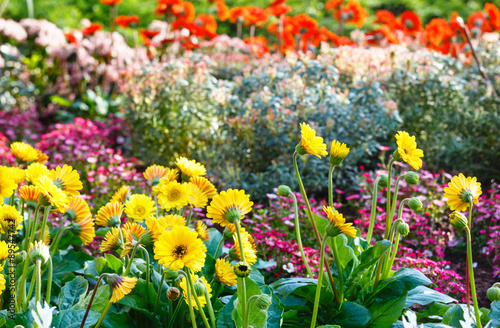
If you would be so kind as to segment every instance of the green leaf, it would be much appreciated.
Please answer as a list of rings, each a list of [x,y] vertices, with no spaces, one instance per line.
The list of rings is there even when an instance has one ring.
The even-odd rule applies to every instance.
[[[466,305],[462,304],[456,304],[450,307],[443,317],[442,323],[449,325],[453,327],[460,327],[465,328],[472,327],[472,322],[473,322]]]
[[[223,308],[219,313],[217,318],[216,321],[217,328],[234,328],[234,323],[232,317],[232,313],[234,310],[234,302],[236,301],[237,295],[238,294],[234,294],[230,299],[229,301]]]
[[[56,95],[51,95],[49,99],[53,102],[59,105],[66,107],[70,107],[72,103],[68,100],[60,96]]]
[[[335,322],[339,324],[343,328],[359,328],[363,327],[371,320],[372,314],[368,309],[363,306],[353,302],[345,301],[342,305],[340,313],[336,319]]]
[[[316,286],[317,282],[317,279],[303,278],[284,278],[286,279],[281,279],[271,284],[270,287],[278,294],[284,298],[288,297],[291,294],[298,288],[305,286],[311,285]]]
[[[119,303],[127,306],[131,308],[146,314],[152,316],[152,313],[147,309],[149,309],[153,310],[151,308],[147,306],[147,302],[138,296],[136,295],[127,295],[118,302]]]
[[[114,256],[114,255],[107,253],[105,255],[108,267],[114,271],[115,273],[119,273],[119,271],[123,266],[123,262]]]
[[[131,317],[130,316],[127,312],[123,312],[121,313],[108,313],[105,318],[103,322],[101,327],[106,328],[134,328],[136,327]]]
[[[457,301],[456,300],[446,295],[436,291],[424,286],[417,286],[417,287],[409,291],[406,300],[405,308],[408,308],[416,304],[423,305],[427,305],[433,302],[449,303]]]
[[[109,302],[110,296],[110,289],[108,285],[102,285],[98,287],[92,304],[91,306],[91,310],[100,313],[102,312]],[[77,310],[86,309],[90,301],[92,293],[90,293],[84,298],[80,297],[80,301],[72,307],[73,310]]]
[[[249,311],[248,324],[256,328],[265,328],[267,323],[267,311],[261,309],[257,306],[257,302],[255,300],[250,304]],[[257,283],[248,278],[244,278],[245,280],[246,302],[248,306],[248,302],[249,298],[253,296],[262,294]],[[235,304],[235,308],[232,312],[232,318],[238,327],[242,326],[243,322],[243,315],[242,304],[238,298],[234,302]],[[242,295],[241,290],[242,286],[237,284],[238,290],[238,296]],[[238,278],[238,283],[240,280]]]
[[[444,304],[436,302],[432,302],[434,303],[430,303],[424,311],[419,311],[417,314],[417,319],[419,320],[430,317],[435,316],[443,317],[446,312],[451,306],[452,308],[452,304]]]
[[[211,255],[215,258],[216,257],[215,252],[217,249],[219,243],[223,237],[221,233],[216,229],[214,228],[210,228],[209,231],[209,238],[206,242],[205,240],[204,243],[207,249],[207,253]],[[220,254],[222,250],[222,245],[218,253]]]
[[[86,294],[88,287],[88,283],[86,279],[81,276],[78,276],[63,287],[59,296],[58,300],[59,310],[66,310],[71,308],[79,302],[80,298]]]
[[[489,314],[489,317],[492,322],[492,327],[496,327],[500,326],[500,301],[496,301],[496,302],[491,303],[491,310]]]
[[[382,328],[389,327],[398,320],[404,308],[406,297],[407,296],[403,295],[398,298],[383,302],[379,303],[372,303],[368,308],[372,313],[372,318],[370,323],[369,328]]]
[[[282,327],[283,321],[283,314],[284,310],[280,303],[279,299],[276,296],[272,290],[269,286],[261,286],[261,292],[270,295],[272,299],[272,303],[267,310],[268,315],[267,322],[267,328],[278,328]]]
[[[86,310],[64,310],[54,317],[52,322],[51,327],[60,328],[79,328],[81,324]],[[95,324],[100,318],[100,313],[95,312],[93,311],[89,311],[84,327],[84,328],[88,328]]]

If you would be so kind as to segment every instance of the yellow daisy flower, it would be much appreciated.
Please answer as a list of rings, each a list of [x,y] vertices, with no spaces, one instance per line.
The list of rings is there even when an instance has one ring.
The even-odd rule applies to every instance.
[[[35,183],[39,176],[45,175],[49,176],[50,172],[48,168],[44,165],[40,163],[31,163],[26,170],[26,177],[29,182],[33,184]]]
[[[83,187],[78,172],[71,167],[65,164],[63,167],[58,166],[55,170],[50,170],[50,176],[56,186],[63,190],[68,196],[76,196],[80,194],[79,190],[80,191]]]
[[[31,145],[21,142],[15,142],[10,145],[10,147],[11,153],[19,160],[26,162],[36,161],[37,157],[38,159],[38,154],[35,148],[34,149]]]
[[[200,176],[193,176],[190,178],[190,182],[194,184],[199,188],[205,193],[206,197],[210,199],[217,195],[217,191],[215,187],[207,178]]]
[[[8,169],[12,179],[13,179],[15,183],[19,185],[20,184],[25,181],[26,177],[26,171],[18,167],[9,167]]]
[[[122,226],[122,234],[125,240],[124,248],[120,256],[123,257],[131,252],[136,243],[140,240],[143,234],[146,233],[146,229],[140,225],[134,222],[128,222]]]
[[[43,243],[46,245],[50,245],[51,240],[50,237],[50,232],[48,226],[46,225],[44,230],[45,230]],[[37,240],[41,238],[41,233],[42,229],[41,228],[37,231],[35,231],[35,239]]]
[[[9,198],[14,193],[14,191],[18,186],[11,175],[9,170],[7,167],[1,166],[0,167],[0,196],[1,197],[3,202],[3,197]]]
[[[49,157],[38,149],[35,149],[37,153],[37,159],[35,161],[39,163],[43,164],[48,161]]]
[[[154,185],[158,184],[160,181],[160,179],[164,177],[169,173],[170,169],[163,166],[157,165],[152,165],[147,168],[143,174],[144,178],[148,181],[149,181]]]
[[[189,198],[189,205],[194,206],[192,207],[205,208],[208,202],[208,198],[204,192],[194,184],[189,182],[183,184],[186,186],[189,193],[188,200]]]
[[[5,204],[0,206],[0,233],[8,234],[14,226],[15,230],[15,234],[22,227],[21,224],[23,222],[23,218],[19,212],[15,207],[10,205]]]
[[[41,190],[37,187],[32,185],[28,186],[29,185],[25,185],[20,188],[19,192],[19,196],[27,203],[28,207],[30,207],[30,203],[32,208],[35,208],[38,202],[39,197],[41,193]]]
[[[39,201],[43,206],[51,205],[55,210],[56,208],[63,213],[69,202],[69,200],[66,194],[54,184],[51,178],[45,175],[40,177],[35,181],[35,185],[40,189],[41,193]]]
[[[168,267],[172,270],[178,270],[186,267],[190,269],[194,272],[200,271],[203,267],[205,263],[206,253],[207,250],[201,239],[198,238],[198,234],[194,231],[192,231],[186,226],[174,226],[171,231],[166,231],[159,237],[154,246],[155,259],[159,260],[159,264],[163,264],[164,267]]]
[[[329,158],[329,162],[333,165],[340,165],[345,158],[349,153],[350,149],[349,147],[348,149],[345,143],[341,143],[335,140],[331,143],[330,155]]]
[[[110,201],[111,202],[115,202],[124,203],[127,199],[129,195],[130,189],[130,187],[126,185],[124,186],[122,186],[119,190],[115,192]]]
[[[481,183],[477,182],[477,177],[465,177],[461,172],[458,176],[454,176],[450,182],[448,183],[448,187],[444,187],[444,197],[447,198],[447,203],[450,207],[452,211],[456,211],[461,212],[466,210],[469,206],[471,197],[473,201],[473,204],[477,204],[479,196],[482,194]]]
[[[9,257],[9,246],[4,240],[0,241],[0,261],[3,261]]]
[[[158,192],[157,196],[158,202],[162,208],[168,211],[174,208],[180,209],[184,206],[188,205],[189,199],[189,192],[186,186],[185,186],[175,181],[165,183],[161,183],[154,187]]]
[[[146,195],[140,194],[132,194],[125,205],[125,212],[127,216],[135,221],[141,222],[145,219],[154,215],[156,211],[156,205],[154,201],[151,197]]]
[[[1,296],[6,287],[6,281],[4,276],[2,272],[3,272],[3,266],[0,266],[0,296]]]
[[[81,198],[77,197],[72,197],[64,214],[69,220],[74,221],[81,221],[81,220],[86,218],[90,215],[91,215],[90,209],[86,201]]]
[[[114,201],[116,202],[111,202],[107,204],[100,208],[96,216],[95,221],[96,224],[102,226],[108,226],[115,227],[121,225],[121,218],[123,213],[124,207],[121,203]]]
[[[249,199],[250,196],[246,194],[244,190],[228,189],[230,190],[224,191],[212,198],[211,204],[207,207],[207,218],[212,218],[212,222],[220,224],[223,228],[229,224],[234,224],[235,221],[243,219],[244,215],[248,213],[252,210],[253,203]]]
[[[210,285],[207,281],[205,277],[202,276],[200,279],[197,274],[192,274],[191,277],[192,280],[194,285],[199,279],[203,281],[204,282],[208,292],[210,298],[211,296],[212,298],[212,289]],[[186,304],[189,304],[187,290],[187,282],[185,277],[183,277],[180,281],[178,286],[182,289],[184,297]],[[206,296],[204,295],[200,295],[202,296],[198,296],[198,299],[202,308],[207,304]],[[198,310],[198,306],[193,294],[194,292],[195,291],[191,291],[192,304],[194,308]]]
[[[198,236],[201,240],[205,241],[209,240],[209,232],[207,227],[205,223],[200,220],[196,222],[195,230],[198,234]]]
[[[327,146],[323,141],[323,138],[316,136],[316,132],[309,125],[305,123],[300,123],[301,133],[301,140],[298,149],[298,153],[302,155],[307,153],[321,158],[321,156],[326,156],[329,154],[326,150]]]
[[[85,245],[90,244],[93,240],[95,236],[95,232],[94,223],[90,214],[85,217],[81,218],[77,218],[71,225],[71,232],[79,237]]]
[[[173,215],[168,215],[160,217],[157,219],[153,217],[146,219],[146,224],[154,240],[157,241],[159,237],[163,234],[163,232],[172,230],[172,227],[177,226],[184,226],[186,223],[185,218],[181,216],[176,214],[171,214]]]
[[[117,227],[112,227],[106,234],[104,238],[104,239],[99,247],[99,250],[101,253],[109,251],[115,251],[121,248],[122,248],[122,246],[120,240],[120,233]]]
[[[236,284],[237,278],[230,263],[224,259],[217,259],[215,266],[217,280],[222,283],[228,286],[233,286]]]
[[[113,303],[120,301],[123,297],[131,292],[135,286],[138,278],[132,277],[133,278],[126,277],[122,277],[116,274],[112,274],[108,277],[107,282],[112,289],[112,297],[110,298],[110,302]]]
[[[422,150],[417,148],[417,144],[415,141],[415,137],[413,136],[410,137],[408,133],[399,130],[395,137],[397,141],[398,146],[397,153],[402,160],[411,166],[416,170],[419,170],[422,166],[422,162],[421,157],[425,156]],[[395,159],[399,161],[399,157]]]
[[[194,160],[188,160],[188,159],[184,157],[180,157],[178,158],[177,158],[175,163],[184,176],[190,177],[195,176],[201,176],[206,175],[206,170],[203,164],[198,163]]]
[[[248,232],[244,231],[244,232],[240,231],[243,246],[243,250],[245,258],[245,262],[251,265],[255,264],[257,260],[257,253],[256,248],[253,237]],[[238,239],[236,234],[233,234],[234,246],[234,252],[238,260],[242,262],[241,252]]]
[[[345,219],[342,214],[337,211],[334,212],[330,206],[324,206],[324,211],[328,218],[330,224],[332,228],[330,235],[335,236],[341,233],[353,237],[351,238],[356,238],[356,228],[352,227],[352,223],[345,223]]]

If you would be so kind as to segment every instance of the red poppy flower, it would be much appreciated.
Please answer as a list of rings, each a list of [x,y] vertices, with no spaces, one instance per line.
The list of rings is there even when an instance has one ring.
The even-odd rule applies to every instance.
[[[336,9],[340,7],[344,1],[345,0],[330,0],[326,2],[324,9],[327,10],[327,11]]]
[[[144,45],[146,45],[148,47],[152,45],[152,43],[151,38],[150,38],[146,35],[141,33],[140,35],[142,42],[143,40]]]
[[[370,31],[366,35],[366,39],[367,43],[371,45],[378,46],[385,44],[399,44],[399,40],[393,30],[388,24],[384,24],[378,29]]]
[[[411,11],[407,11],[403,12],[400,19],[401,21],[401,26],[405,34],[412,34],[412,35],[416,34],[416,32],[420,31],[422,27],[421,19],[420,18],[415,12]]]
[[[217,10],[218,17],[220,21],[224,21],[228,18],[229,12],[229,10],[227,6],[224,1],[225,0],[218,0],[215,2],[215,6]]]
[[[300,33],[304,34],[311,30],[317,30],[318,23],[312,18],[306,14],[299,14],[295,16],[294,15],[293,20]]]
[[[431,46],[438,47],[442,46],[444,42],[448,42],[454,34],[453,30],[446,20],[439,18],[433,18],[425,28],[427,37],[429,42]]]
[[[269,5],[268,7],[270,7],[282,4],[286,2],[286,0],[273,0]]]
[[[500,30],[500,12],[499,10],[494,4],[490,3],[486,3],[485,6],[485,10],[488,15],[491,26],[496,30]]]
[[[232,23],[236,23],[238,19],[244,19],[245,13],[247,9],[245,8],[247,7],[235,7],[230,9],[228,14],[230,22]]]
[[[121,3],[122,0],[100,0],[100,2],[104,4],[109,6],[113,6],[118,4]]]
[[[467,23],[473,35],[478,35],[482,33],[480,32],[490,32],[491,30],[491,26],[489,22],[483,12],[480,11],[472,13],[469,17],[468,16]]]
[[[123,16],[118,16],[114,19],[116,23],[124,28],[128,27],[131,24],[135,24],[136,26],[139,22],[139,17],[136,15],[127,16],[121,15]]]
[[[316,47],[318,47],[321,43],[322,42],[326,42],[330,41],[334,43],[337,47],[339,44],[340,38],[333,32],[330,31],[324,26],[318,30],[318,32],[312,40],[312,44]]]
[[[264,9],[259,7],[253,6],[247,6],[243,16],[244,20],[247,25],[260,25],[265,23],[269,20],[268,13]]]
[[[284,15],[290,12],[292,9],[289,5],[285,4],[279,4],[277,5],[268,7],[266,10],[268,14],[276,17],[281,17],[279,16]]]
[[[336,10],[334,14],[335,18],[339,21],[342,19],[344,23],[353,23],[356,27],[360,27],[364,25],[368,14],[358,1],[353,0],[349,0],[347,4],[339,9]]]
[[[388,25],[391,29],[394,29],[397,25],[397,20],[394,14],[391,12],[387,10],[378,10],[376,11],[376,15],[377,19],[373,22],[375,23],[384,24]]]
[[[255,36],[257,37],[247,38],[243,39],[243,40],[246,44],[250,46],[250,50],[258,57],[262,57],[263,56],[270,51],[267,45],[267,38],[266,38],[262,36]]]
[[[102,25],[97,23],[93,23],[88,26],[84,27],[83,27],[81,31],[82,31],[83,35],[92,35],[99,30],[101,30],[102,29]]]
[[[69,42],[72,44],[75,44],[77,47],[79,44],[76,38],[73,33],[73,31],[69,32],[64,33],[64,34],[68,41]]]
[[[192,22],[194,20],[195,14],[195,9],[192,3],[190,2],[183,2],[183,3],[171,6],[171,10],[172,14],[179,20],[188,22]]]
[[[159,0],[155,13],[158,15],[164,15],[171,12],[172,6],[176,5],[180,5],[182,4],[182,0]]]
[[[217,34],[216,32],[217,28],[217,23],[214,17],[210,15],[204,14],[199,14],[195,19],[193,23],[204,30],[202,31],[204,32],[202,37],[206,37],[210,39],[214,38]]]

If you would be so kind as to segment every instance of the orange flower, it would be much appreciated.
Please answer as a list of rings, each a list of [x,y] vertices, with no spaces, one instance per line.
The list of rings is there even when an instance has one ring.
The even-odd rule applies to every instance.
[[[133,15],[129,16],[121,15],[123,16],[118,16],[114,19],[116,23],[124,28],[128,27],[131,24],[133,24],[137,25],[139,22],[139,18],[137,15]]]
[[[267,45],[267,38],[262,36],[255,36],[257,37],[250,38],[246,38],[243,40],[246,44],[250,45],[250,48],[253,53],[257,55],[257,57],[261,57],[265,54],[269,52],[269,49]]]
[[[328,11],[332,10],[337,9],[341,6],[344,1],[345,0],[330,0],[326,2],[324,9]]]
[[[500,12],[499,10],[494,4],[490,3],[486,3],[484,8],[489,18],[489,21],[492,27],[496,30],[500,30]]]
[[[456,30],[461,31],[460,25],[459,24],[457,20],[457,19],[459,16],[459,14],[455,11],[453,11],[450,20],[450,25],[453,30],[458,31]]]
[[[378,10],[376,11],[376,15],[377,19],[373,22],[376,23],[382,24],[386,24],[392,29],[394,29],[397,25],[397,20],[394,14],[388,10]]]
[[[470,28],[471,32],[474,36],[481,34],[481,32],[488,32],[492,31],[490,23],[486,18],[486,17],[483,12],[480,11],[472,13],[467,20],[467,24]]]
[[[354,0],[350,0],[346,5],[335,11],[334,16],[339,22],[341,19],[346,23],[353,23],[356,27],[360,27],[364,25],[368,14],[358,1]]]
[[[104,4],[109,6],[113,6],[118,4],[121,3],[122,0],[100,0],[100,2]]]
[[[268,15],[273,15],[271,16],[279,17],[282,15],[284,15],[290,12],[292,9],[289,5],[285,4],[279,4],[274,6],[266,8],[266,10]]]
[[[229,10],[224,1],[225,0],[218,0],[215,2],[215,6],[217,10],[218,17],[220,21],[224,21],[228,18],[229,12]]]
[[[152,38],[160,34],[160,31],[158,31],[142,29],[138,31],[140,34],[145,36],[149,38]]]
[[[207,37],[211,39],[217,35],[216,31],[217,29],[217,23],[214,17],[210,15],[204,14],[200,14],[194,19],[194,24],[202,28],[204,33],[203,37]]]
[[[306,14],[299,14],[295,16],[294,15],[293,19],[296,26],[299,30],[300,33],[306,33],[312,30],[317,30],[318,24],[315,20]]]
[[[262,8],[254,6],[247,6],[243,17],[245,21],[248,25],[260,25],[265,23],[269,21],[268,13]]]
[[[176,5],[180,5],[182,4],[182,0],[159,0],[155,13],[158,15],[163,15],[171,12],[172,6]]]
[[[81,31],[82,31],[83,35],[92,35],[96,32],[102,29],[102,25],[98,23],[93,23],[88,26],[84,27],[83,27]]]
[[[451,27],[445,19],[439,18],[433,18],[425,28],[428,39],[431,46],[436,47],[440,47],[443,43],[448,42],[450,38],[454,35],[453,31]]]
[[[64,34],[66,38],[71,44],[75,44],[77,47],[79,44],[76,38],[73,33],[73,31],[70,32],[68,32],[64,33]]]
[[[420,17],[414,12],[412,11],[406,11],[404,12],[403,12],[400,19],[401,21],[401,26],[406,35],[410,34],[413,35],[417,32],[421,30],[422,25]]]
[[[178,20],[187,22],[191,22],[194,20],[195,14],[195,9],[192,3],[190,2],[184,2],[181,4],[173,5],[172,8],[172,12],[173,14]]]
[[[236,23],[238,19],[244,19],[245,14],[246,10],[246,7],[234,7],[229,10],[228,16],[231,23]]]
[[[379,46],[385,43],[395,44],[399,44],[399,40],[394,32],[390,26],[386,24],[383,24],[379,29],[373,30],[370,32],[366,34],[366,39],[368,44],[376,46]]]

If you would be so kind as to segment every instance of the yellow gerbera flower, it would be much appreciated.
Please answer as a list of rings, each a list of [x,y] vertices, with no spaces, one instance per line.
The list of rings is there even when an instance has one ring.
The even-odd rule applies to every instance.
[[[54,184],[51,178],[45,175],[39,177],[35,182],[35,186],[37,186],[41,191],[39,202],[44,206],[51,205],[54,209],[58,209],[59,211],[64,212],[69,202],[69,200],[66,194]]]
[[[244,216],[252,210],[253,203],[249,199],[250,196],[246,194],[244,190],[228,189],[230,190],[224,191],[212,198],[211,204],[207,207],[207,218],[212,218],[212,222],[220,224],[223,228],[229,224],[233,224],[237,220],[241,220]]]
[[[158,184],[160,181],[160,179],[164,177],[169,173],[170,169],[163,166],[157,165],[152,165],[147,168],[143,174],[144,178],[148,181],[149,181],[154,185]]]
[[[28,167],[26,171],[27,179],[30,183],[34,184],[38,178],[39,177],[43,175],[45,175],[49,176],[50,172],[48,168],[44,165],[40,163],[33,163],[28,166]]]
[[[121,225],[121,217],[123,213],[124,207],[121,203],[114,201],[116,202],[111,202],[107,204],[100,208],[96,216],[95,221],[96,224],[102,226],[108,226],[115,227]]]
[[[331,236],[335,236],[341,233],[343,233],[356,239],[356,228],[352,227],[352,223],[345,223],[345,219],[342,214],[337,211],[333,211],[332,207],[328,206],[324,206],[324,211],[328,218],[330,226],[333,229],[329,232]]]
[[[323,142],[323,138],[316,136],[316,131],[309,126],[309,125],[305,123],[300,123],[301,133],[301,140],[299,146],[297,150],[299,154],[303,155],[307,153],[319,157],[328,155],[328,152],[326,151],[327,145]]]
[[[35,161],[39,163],[43,164],[48,161],[49,157],[38,149],[35,149],[37,153],[37,159]]]
[[[211,296],[212,298],[212,289],[210,285],[207,281],[203,275],[200,279],[197,274],[193,274],[191,277],[192,281],[193,279],[193,285],[197,281],[201,279],[204,283],[208,292],[210,298]],[[187,290],[187,282],[185,277],[183,277],[180,281],[178,286],[182,289],[184,297],[186,304],[189,304]],[[198,296],[198,299],[202,308],[207,304],[206,296],[204,294],[200,296]],[[193,294],[194,292],[195,291],[191,291],[192,304],[194,308],[198,310],[198,306]]]
[[[184,176],[190,177],[195,176],[201,176],[206,175],[206,170],[203,164],[198,163],[194,160],[188,160],[188,159],[184,157],[180,157],[178,158],[177,158],[175,163],[178,167]]]
[[[4,240],[0,241],[0,261],[3,261],[9,257],[9,246]]]
[[[192,231],[186,226],[174,226],[171,231],[166,231],[159,237],[154,246],[155,259],[159,259],[159,264],[163,264],[164,267],[168,267],[172,270],[178,270],[186,267],[190,269],[194,272],[200,271],[204,266],[207,250],[201,239],[198,238],[198,234],[194,231]]]
[[[215,266],[217,280],[222,283],[228,286],[233,286],[236,284],[237,278],[230,263],[224,259],[217,259]]]
[[[189,205],[190,205],[194,207],[202,208],[206,207],[206,206],[208,202],[208,198],[204,192],[194,184],[189,182],[188,183],[184,183],[189,193],[188,200],[189,198]]]
[[[4,204],[0,206],[0,233],[7,234],[15,227],[15,234],[22,227],[21,224],[23,222],[23,218],[19,212],[14,206]]]
[[[141,237],[146,233],[146,229],[140,225],[134,222],[128,222],[122,226],[122,234],[125,240],[124,248],[120,256],[123,257],[128,254],[132,250],[136,243],[140,241]],[[141,245],[145,245],[141,243]]]
[[[479,196],[482,194],[481,183],[477,182],[477,177],[465,177],[461,172],[458,176],[454,176],[450,182],[448,183],[448,187],[444,187],[444,197],[447,198],[447,203],[450,207],[452,211],[457,211],[461,212],[466,210],[470,204],[470,200],[472,197],[473,204],[477,204]]]
[[[35,207],[38,202],[39,197],[41,193],[41,191],[38,187],[31,185],[25,185],[20,188],[19,192],[19,196],[29,204],[29,202],[35,202]]]
[[[86,201],[81,198],[77,197],[72,197],[64,214],[69,220],[78,222],[86,218],[90,215],[91,215],[90,209]]]
[[[71,167],[65,164],[63,167],[58,166],[55,170],[50,170],[50,176],[56,186],[63,190],[68,196],[76,196],[80,194],[79,190],[80,191],[83,187],[78,172]]]
[[[46,224],[44,231],[45,231],[44,236],[43,243],[46,245],[50,245],[51,240],[50,237],[50,232],[48,227]],[[41,228],[37,231],[35,231],[35,239],[37,240],[41,238],[41,233],[42,229]]]
[[[175,181],[165,183],[161,183],[156,186],[158,193],[158,202],[162,208],[168,211],[174,208],[180,209],[188,204],[189,198],[189,192],[187,189],[187,187]]]
[[[329,158],[329,162],[333,165],[340,165],[345,158],[349,153],[350,149],[349,147],[348,149],[345,143],[341,143],[335,140],[331,143],[330,155]]]
[[[146,219],[146,224],[154,240],[157,241],[159,237],[163,234],[163,232],[172,230],[172,227],[177,226],[184,226],[186,223],[185,218],[181,216],[176,214],[171,214],[173,215],[168,215],[160,217],[157,219],[153,217]]]
[[[194,184],[204,192],[207,198],[213,198],[216,194],[217,196],[217,191],[215,187],[207,178],[200,176],[193,176],[190,178],[190,182]]]
[[[140,194],[132,194],[125,205],[125,212],[127,216],[135,221],[141,222],[145,219],[150,217],[154,215],[156,211],[156,205],[154,201],[151,197],[146,195]]]
[[[195,227],[195,231],[198,233],[198,237],[202,240],[205,241],[209,240],[209,232],[207,227],[205,223],[200,220],[198,220]]]
[[[127,199],[129,195],[130,187],[126,185],[123,185],[119,190],[115,192],[110,201],[111,202],[115,202],[124,203]]]
[[[95,232],[94,223],[90,214],[83,218],[77,218],[71,225],[71,232],[79,237],[85,245],[90,244],[93,240],[95,236]]]
[[[9,198],[14,192],[14,190],[18,187],[10,173],[8,168],[3,166],[0,166],[0,196],[1,197],[3,202],[3,197]]]
[[[422,162],[421,157],[425,156],[422,150],[417,148],[417,144],[415,141],[415,137],[413,136],[410,137],[408,133],[399,130],[395,137],[397,141],[398,148],[397,153],[402,160],[414,168],[415,170],[419,170],[422,166]],[[400,160],[397,157],[396,160]]]
[[[121,300],[123,297],[131,292],[135,286],[138,278],[132,277],[133,278],[127,277],[122,277],[116,274],[112,274],[108,277],[107,282],[112,289],[112,296],[110,299],[110,303],[115,303]]]
[[[2,272],[3,272],[3,266],[0,266],[0,296],[1,296],[6,287],[6,281],[4,276]]]
[[[34,148],[30,145],[23,142],[15,142],[11,144],[10,149],[12,154],[19,160],[26,162],[36,161],[37,157],[38,159],[38,154],[35,148]]]
[[[26,177],[26,171],[18,167],[9,167],[8,169],[12,179],[13,179],[15,183],[19,185],[20,184],[25,181]]]
[[[122,246],[120,240],[120,233],[117,227],[112,227],[106,234],[104,238],[104,239],[99,247],[99,250],[101,253],[109,251],[115,251],[121,248],[122,248]]]
[[[253,237],[248,232],[244,231],[244,232],[240,231],[243,246],[243,250],[245,258],[245,262],[251,265],[255,264],[257,260],[257,253],[256,248]],[[238,260],[242,262],[241,252],[238,239],[236,234],[233,234],[234,246],[234,252]]]

